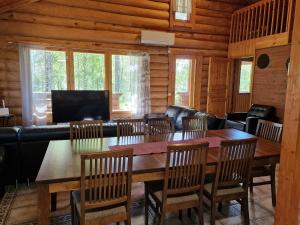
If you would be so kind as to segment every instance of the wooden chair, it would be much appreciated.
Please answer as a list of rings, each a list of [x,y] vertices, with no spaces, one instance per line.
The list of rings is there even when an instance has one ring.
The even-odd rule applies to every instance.
[[[215,176],[213,183],[209,183],[204,186],[204,195],[210,199],[211,203],[211,225],[215,224],[216,205],[217,203],[221,204],[223,200],[224,201],[236,200],[240,201],[241,199],[242,208],[244,212],[245,224],[249,225],[248,197],[248,189],[253,158],[255,153],[256,143],[256,138],[251,139],[241,140],[228,140],[222,141],[219,151],[218,161],[217,168]]]
[[[168,117],[165,117],[161,118],[152,118],[148,119],[147,129],[147,133],[150,135],[166,134],[169,133],[174,132],[174,126],[173,119]]]
[[[127,150],[117,151],[108,151],[99,153],[85,154],[81,154],[81,172],[80,191],[76,191],[72,192],[71,202],[72,218],[72,224],[85,225],[103,225],[125,221],[125,224],[130,225],[131,221],[130,215],[131,197],[132,167],[133,153],[132,148]]]
[[[208,129],[207,126],[207,116],[193,116],[189,117],[183,117],[182,120],[182,131],[184,132],[201,131],[206,131]]]
[[[99,120],[94,120],[92,121],[84,121],[70,122],[70,140],[72,141],[78,139],[100,138],[104,137],[103,136],[103,121]]]
[[[256,186],[267,185],[271,185],[272,200],[272,204],[275,208],[276,204],[276,163],[275,165],[267,164],[269,165],[261,166],[254,166],[252,169],[250,187],[251,192],[253,192],[253,187]],[[283,126],[282,124],[276,123],[269,121],[263,120],[259,120],[257,127],[256,134],[256,136],[278,143],[281,141]],[[254,182],[254,178],[257,177],[264,177],[262,176],[267,176],[271,178],[267,181],[258,182]]]
[[[202,203],[204,181],[206,169],[207,153],[209,143],[205,143],[201,144],[196,144],[186,145],[182,144],[174,145],[169,145],[167,154],[165,175],[164,176],[163,187],[157,188],[157,182],[145,182],[145,224],[148,225],[149,206],[159,215],[160,225],[164,224],[164,219],[167,212],[196,208],[198,214],[199,224],[203,225],[203,201]],[[156,205],[155,207],[150,200],[150,196],[155,201]]]
[[[126,136],[130,136],[143,135],[145,134],[145,123],[144,119],[129,119],[127,120],[118,120],[117,123],[117,136],[118,138]]]

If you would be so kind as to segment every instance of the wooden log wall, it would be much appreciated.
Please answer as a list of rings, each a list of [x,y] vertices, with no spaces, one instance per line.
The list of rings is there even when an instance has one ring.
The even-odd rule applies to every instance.
[[[21,104],[21,88],[19,72],[19,56],[18,49],[16,45],[7,45],[0,42],[0,99],[2,105],[2,99],[5,100],[6,106],[9,106],[10,112],[11,113],[16,115],[18,124],[22,123],[21,122],[21,115],[22,111]]]
[[[151,90],[152,112],[163,112],[167,106],[169,69],[168,64],[168,47],[155,47],[145,46],[140,43],[140,33],[142,29],[148,29],[174,32],[176,37],[174,49],[190,49],[203,56],[203,69],[201,79],[201,89],[200,108],[206,111],[207,97],[208,65],[209,57],[227,57],[231,16],[234,10],[241,8],[244,4],[242,0],[220,0],[216,1],[208,0],[196,0],[196,14],[194,26],[190,29],[174,27],[171,31],[169,27],[170,0],[55,0],[43,0],[24,5],[0,15],[0,34],[4,36],[6,40],[18,43],[24,43],[39,44],[77,49],[93,50],[100,49],[122,49],[142,51],[152,51],[151,56]],[[20,106],[15,109],[20,110]]]
[[[290,46],[283,46],[281,47],[277,47],[266,49],[258,50],[256,53],[256,59],[262,54],[267,54],[270,58],[270,62],[268,67],[264,69],[259,69],[256,64],[255,68],[253,82],[253,86],[252,103],[262,104],[275,106],[277,111],[277,116],[283,121],[285,105],[286,94],[287,84],[287,75],[288,71],[286,67],[286,63],[290,56]]]

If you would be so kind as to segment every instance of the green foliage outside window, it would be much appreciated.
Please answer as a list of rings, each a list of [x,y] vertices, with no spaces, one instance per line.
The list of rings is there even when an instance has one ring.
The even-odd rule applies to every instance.
[[[55,51],[41,50],[31,49],[30,52],[31,69],[32,85],[32,92],[34,93],[38,92],[42,93],[47,92],[51,92],[51,90],[63,90],[67,89],[66,68],[66,57],[65,52]]]
[[[175,86],[175,104],[178,105],[183,105],[187,106],[188,101],[185,101],[183,100],[184,96],[188,96],[189,92],[189,82],[190,78],[191,68],[192,63],[190,59],[176,59],[176,67]],[[187,103],[187,104],[183,104],[186,103]]]
[[[104,88],[105,66],[105,58],[103,54],[85,53],[74,52],[74,74],[75,86],[75,90],[103,90]]]
[[[252,66],[252,62],[246,61],[242,61],[241,65],[240,78],[239,93],[250,93],[251,84]]]

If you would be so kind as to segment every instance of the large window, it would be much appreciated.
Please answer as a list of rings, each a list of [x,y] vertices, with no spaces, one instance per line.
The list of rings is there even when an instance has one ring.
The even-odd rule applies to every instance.
[[[74,73],[75,89],[78,90],[102,90],[104,89],[105,67],[105,58],[104,54],[74,52]]]
[[[251,61],[242,61],[241,64],[240,74],[239,89],[239,93],[242,94],[249,93],[251,92],[251,88],[252,72],[253,62]]]
[[[192,65],[193,64],[191,59],[177,58],[176,61],[175,85],[175,104],[181,106],[190,106],[191,86]]]
[[[52,122],[51,90],[109,90],[111,94],[110,102],[113,118],[134,117],[139,117],[150,112],[150,61],[149,54],[145,53],[133,53],[129,55],[113,54],[106,52],[105,54],[93,52],[85,52],[66,50],[67,51],[52,49],[38,49],[25,46],[20,46],[20,66],[22,85],[22,115],[24,123],[29,125],[34,124],[46,124]]]
[[[51,90],[67,90],[66,61],[66,56],[65,52],[59,51],[40,50],[36,49],[30,49],[30,66],[32,86],[31,85],[32,93],[32,106],[33,122],[39,124],[39,123],[43,124],[49,121],[51,113]]]

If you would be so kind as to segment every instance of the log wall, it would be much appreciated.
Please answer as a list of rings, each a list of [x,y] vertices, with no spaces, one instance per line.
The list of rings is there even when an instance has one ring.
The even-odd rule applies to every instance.
[[[220,0],[216,1],[208,0],[197,0],[195,23],[192,28],[169,28],[170,0],[92,0],[44,0],[25,5],[0,15],[0,33],[7,42],[38,44],[75,49],[95,50],[100,49],[151,51],[151,88],[152,112],[162,112],[167,106],[169,69],[168,64],[168,47],[155,47],[145,46],[140,43],[140,33],[142,29],[149,29],[174,32],[176,37],[174,48],[183,49],[190,49],[203,56],[203,61],[201,81],[200,109],[206,110],[207,98],[207,82],[209,57],[227,57],[231,16],[233,11],[242,7],[241,0]],[[9,107],[21,112],[21,104]],[[20,79],[16,71],[14,80]],[[5,97],[10,94],[8,89]]]
[[[290,55],[290,46],[283,46],[281,47],[277,47],[259,50],[256,53],[256,59],[262,54],[267,54],[270,58],[270,62],[268,67],[264,69],[259,69],[256,65],[255,67],[253,83],[253,88],[252,103],[262,104],[275,106],[277,111],[277,115],[282,122],[283,120],[285,105],[286,94],[287,84],[287,75],[288,71],[286,67],[286,63]]]

